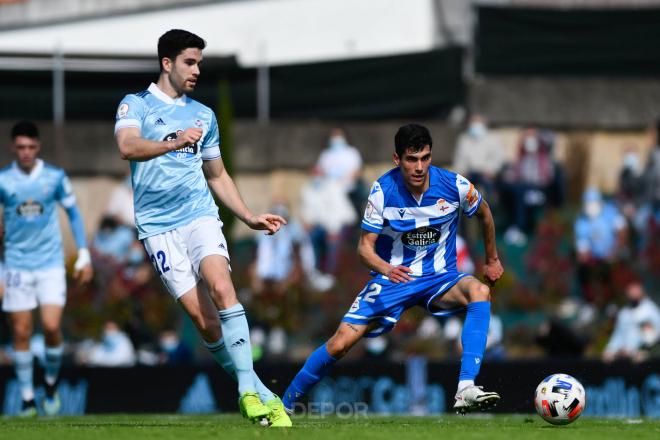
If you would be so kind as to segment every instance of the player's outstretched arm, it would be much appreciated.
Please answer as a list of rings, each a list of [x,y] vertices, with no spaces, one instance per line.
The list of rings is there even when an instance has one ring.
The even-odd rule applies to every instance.
[[[188,128],[180,135],[176,139],[165,141],[153,141],[142,138],[140,129],[136,127],[127,127],[118,129],[115,136],[122,160],[142,161],[146,161],[164,154],[198,142],[202,138],[203,130],[199,128]]]
[[[486,261],[483,270],[484,276],[490,284],[494,283],[503,275],[503,268],[499,259],[496,246],[495,226],[491,211],[487,202],[483,199],[476,214],[481,226],[482,233],[485,249],[485,253]]]
[[[229,209],[242,221],[251,228],[257,230],[266,230],[270,234],[274,234],[286,223],[285,219],[278,215],[268,214],[254,215],[248,208],[242,198],[233,180],[226,171],[222,158],[212,160],[204,161],[202,168],[209,186],[214,193],[223,205]]]
[[[370,269],[386,276],[394,283],[406,282],[411,279],[409,275],[412,270],[405,266],[393,266],[381,258],[375,251],[375,244],[378,237],[377,233],[362,230],[360,240],[358,246],[358,254],[363,264]]]

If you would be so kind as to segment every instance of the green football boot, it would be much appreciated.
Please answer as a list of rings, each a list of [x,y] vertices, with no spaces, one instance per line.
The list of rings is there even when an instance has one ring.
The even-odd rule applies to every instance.
[[[239,409],[242,416],[254,422],[259,421],[263,418],[267,417],[271,412],[270,408],[263,404],[259,398],[258,392],[246,392],[241,395],[239,399]]]
[[[292,422],[284,407],[283,403],[279,397],[275,395],[276,396],[272,399],[264,403],[271,411],[270,415],[268,416],[268,420],[271,427],[292,427]]]

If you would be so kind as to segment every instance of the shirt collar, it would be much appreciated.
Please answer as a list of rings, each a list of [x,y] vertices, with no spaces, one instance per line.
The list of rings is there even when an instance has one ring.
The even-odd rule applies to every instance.
[[[148,88],[148,91],[155,96],[155,97],[168,104],[172,104],[180,106],[185,106],[187,98],[185,94],[178,98],[174,99],[169,96],[160,89],[155,83],[151,83]]]
[[[16,161],[12,162],[12,168],[21,176],[25,177],[29,180],[35,180],[39,176],[44,166],[44,162],[40,159],[36,159],[35,165],[29,174],[24,172],[18,165]]]

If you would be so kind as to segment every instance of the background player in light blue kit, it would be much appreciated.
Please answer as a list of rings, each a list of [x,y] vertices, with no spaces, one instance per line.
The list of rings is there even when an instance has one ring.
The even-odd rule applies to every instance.
[[[84,284],[93,277],[90,255],[86,243],[84,227],[69,180],[64,171],[48,164],[37,158],[41,147],[37,126],[25,120],[16,124],[11,131],[12,149],[16,156],[16,160],[0,171],[0,202],[3,206],[5,261],[5,294],[2,304],[3,310],[9,314],[12,332],[15,369],[23,401],[21,415],[32,416],[37,414],[34,397],[33,376],[33,357],[29,345],[33,327],[32,312],[39,305],[41,322],[46,344],[45,361],[45,375],[46,395],[43,404],[44,412],[49,415],[59,413],[60,403],[57,391],[57,382],[63,350],[63,340],[60,325],[66,298],[66,283],[61,234],[56,207],[57,202],[66,210],[78,251],[78,256],[74,266],[76,279]]]
[[[395,137],[394,169],[383,175],[373,184],[362,223],[362,233],[358,247],[360,259],[372,272],[372,278],[358,295],[333,336],[309,357],[284,394],[284,404],[289,412],[294,410],[295,403],[328,373],[336,361],[342,357],[363,337],[375,337],[392,329],[406,309],[415,306],[425,307],[432,314],[440,316],[467,310],[462,336],[463,353],[454,409],[460,413],[493,407],[500,399],[498,393],[485,391],[474,384],[483,359],[490,317],[490,288],[475,277],[456,271],[456,231],[461,211],[470,218],[476,214],[482,228],[486,257],[483,275],[491,285],[502,276],[503,270],[496,251],[494,222],[488,205],[470,182],[460,175],[431,165],[432,140],[427,128],[412,123],[400,128]]]
[[[205,41],[195,34],[182,30],[171,30],[162,35],[158,42],[158,54],[161,71],[157,84],[151,84],[147,90],[126,96],[121,102],[117,111],[115,133],[121,157],[130,161],[134,194],[135,217],[139,236],[164,284],[195,324],[207,348],[222,367],[237,379],[240,397],[239,404],[242,414],[252,420],[267,418],[271,426],[292,426],[280,400],[263,385],[253,370],[249,330],[243,307],[238,301],[230,276],[229,257],[218,211],[209,188],[227,208],[252,229],[276,233],[285,222],[282,217],[270,214],[254,215],[246,206],[222,162],[217,121],[212,110],[184,95],[193,91],[198,79]],[[202,289],[202,278],[208,289]]]

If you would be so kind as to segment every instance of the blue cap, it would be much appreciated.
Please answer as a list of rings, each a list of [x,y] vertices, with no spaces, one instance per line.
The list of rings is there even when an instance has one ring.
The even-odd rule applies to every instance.
[[[595,188],[591,187],[591,188],[586,189],[584,193],[583,194],[582,199],[584,203],[593,202],[601,202],[602,200],[602,196],[599,190]]]

